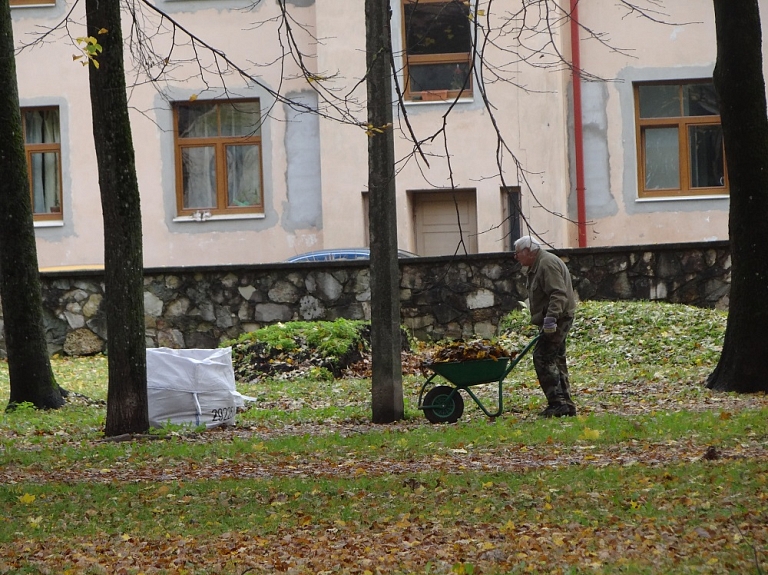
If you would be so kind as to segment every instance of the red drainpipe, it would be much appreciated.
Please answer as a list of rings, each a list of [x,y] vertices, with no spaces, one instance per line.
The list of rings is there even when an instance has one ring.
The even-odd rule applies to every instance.
[[[574,126],[577,212],[578,238],[578,247],[587,247],[587,242],[585,193],[582,109],[580,52],[578,12],[578,0],[570,0],[570,24],[572,67]]]

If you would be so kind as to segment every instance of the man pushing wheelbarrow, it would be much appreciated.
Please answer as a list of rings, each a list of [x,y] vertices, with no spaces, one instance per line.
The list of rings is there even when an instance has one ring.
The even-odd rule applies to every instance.
[[[572,325],[576,306],[570,273],[561,259],[555,255],[542,249],[540,245],[528,235],[514,241],[515,259],[526,269],[527,285],[531,323],[540,327],[541,332],[533,351],[533,362],[540,385],[548,401],[548,407],[540,413],[541,418],[576,416],[576,408],[571,397],[566,355],[566,345],[567,335]]]
[[[540,413],[541,418],[576,416],[576,408],[571,397],[566,356],[566,338],[572,324],[576,306],[570,274],[564,263],[556,256],[544,250],[529,235],[515,241],[515,258],[526,270],[531,323],[540,327],[540,332],[519,352],[510,353],[496,345],[466,345],[462,342],[442,349],[437,361],[430,362],[428,366],[434,373],[424,382],[419,393],[418,406],[431,423],[452,423],[462,416],[464,405],[460,390],[466,392],[488,417],[495,418],[503,413],[503,380],[522,359],[529,350],[533,349],[533,361],[539,382],[548,402],[546,409]],[[489,410],[471,388],[475,386],[498,381],[498,399],[496,410]],[[435,385],[435,376],[439,376],[453,385]]]

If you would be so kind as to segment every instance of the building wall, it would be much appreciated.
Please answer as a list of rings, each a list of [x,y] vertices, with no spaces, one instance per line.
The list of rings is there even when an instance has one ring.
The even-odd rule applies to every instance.
[[[228,74],[225,85],[195,76],[195,65],[179,67],[157,84],[148,86],[128,58],[131,112],[142,203],[145,266],[245,265],[277,261],[313,249],[367,245],[367,231],[363,197],[367,186],[365,84],[365,24],[361,2],[292,0],[285,5],[295,20],[293,28],[307,64],[322,81],[309,84],[290,57],[278,64],[287,41],[278,42],[279,3],[242,0],[158,0],[157,6],[255,75],[249,82]],[[569,70],[554,64],[556,52],[570,57],[569,27],[555,26],[551,35],[528,40],[543,48],[540,59],[514,63],[512,55],[489,51],[489,62],[505,65],[506,82],[487,82],[490,106],[478,94],[455,103],[443,132],[443,118],[451,105],[443,102],[406,102],[407,118],[430,165],[414,151],[402,111],[396,110],[395,128],[398,165],[398,240],[400,249],[415,249],[412,194],[431,189],[474,188],[477,200],[478,251],[495,252],[505,249],[501,185],[520,186],[524,233],[532,232],[554,247],[577,246],[574,146],[573,87]],[[638,200],[632,81],[710,77],[716,59],[712,3],[682,0],[664,5],[666,24],[658,24],[611,3],[580,3],[582,69],[592,76],[582,82],[588,246],[613,246],[727,239],[728,197],[676,200]],[[265,207],[264,217],[196,220],[177,216],[171,101],[225,96],[259,97],[268,116],[262,128]],[[58,105],[61,115],[64,215],[61,224],[36,225],[39,261],[42,268],[63,266],[86,267],[103,263],[103,232],[88,97],[87,69],[71,59],[76,49],[69,40],[59,39],[21,52],[17,58],[21,106]],[[39,27],[56,25],[72,4],[63,2],[48,8],[12,8],[16,43],[27,42]],[[396,65],[402,69],[401,5],[394,0],[392,25]],[[320,117],[302,113],[272,95],[277,91],[299,102],[320,108]],[[158,48],[167,50],[168,35],[152,39]],[[188,46],[175,49],[174,57],[192,57]],[[587,30],[609,34],[600,41],[588,37]],[[503,159],[504,182],[498,175],[499,148]],[[82,4],[72,16],[83,23]]]
[[[608,30],[609,34],[604,40],[622,50],[610,52],[598,41],[589,38],[581,42],[583,69],[609,82],[582,82],[584,107],[586,198],[588,245],[604,246],[651,242],[656,243],[728,239],[728,195],[680,199],[639,199],[633,82],[711,78],[717,56],[712,3],[683,0],[665,4],[657,17],[668,24],[660,24],[621,9],[610,10],[597,3],[579,3],[579,14],[585,26],[594,30]]]

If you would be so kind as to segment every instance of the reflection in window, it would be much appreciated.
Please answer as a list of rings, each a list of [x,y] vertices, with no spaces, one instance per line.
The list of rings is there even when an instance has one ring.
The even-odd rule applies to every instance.
[[[175,104],[178,189],[178,211],[180,215],[192,215],[201,209],[214,214],[241,213],[263,213],[261,153],[261,123],[260,104],[258,100],[228,101],[187,102]]]
[[[725,178],[724,170],[723,147],[722,130],[720,126],[704,125],[706,126],[693,126],[689,127],[691,186],[696,188],[723,187]]]
[[[261,176],[259,168],[260,149],[259,145],[226,146],[227,157],[228,207],[247,207],[261,204],[260,186]]]
[[[660,128],[645,130],[645,173],[646,189],[679,189],[679,170],[678,133],[677,128]]]
[[[215,148],[210,146],[202,147],[187,147],[181,149],[182,161],[183,209],[206,208],[216,208],[216,197],[217,184],[216,179]]]

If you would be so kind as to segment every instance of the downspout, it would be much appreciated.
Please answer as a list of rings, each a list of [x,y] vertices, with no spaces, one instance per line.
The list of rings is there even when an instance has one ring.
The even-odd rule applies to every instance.
[[[581,78],[580,53],[578,10],[578,0],[570,0],[570,26],[572,69],[574,128],[577,215],[578,237],[578,247],[587,247],[587,242],[585,193],[584,170],[583,132],[582,111]]]

